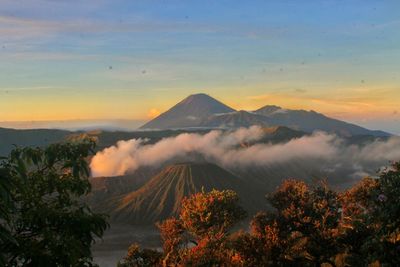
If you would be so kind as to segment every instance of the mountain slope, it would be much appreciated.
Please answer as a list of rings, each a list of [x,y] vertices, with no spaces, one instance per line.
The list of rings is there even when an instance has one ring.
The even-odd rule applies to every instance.
[[[389,136],[390,134],[380,131],[374,131],[349,123],[335,119],[330,118],[314,111],[296,110],[289,110],[274,106],[266,106],[255,111],[253,113],[265,116],[271,125],[284,126],[307,132],[313,132],[317,130],[324,131],[331,133],[335,133],[343,136],[362,135],[385,136]]]
[[[199,125],[203,127],[218,128],[230,128],[249,127],[255,125],[263,126],[265,127],[270,125],[268,118],[264,116],[256,114],[241,110],[241,111],[219,114],[212,115],[205,119]]]
[[[284,109],[280,107],[272,105],[265,106],[252,112],[244,111],[236,111],[211,97],[204,94],[196,94],[188,97],[170,109],[141,127],[141,129],[181,129],[194,127],[211,128],[229,128],[248,127],[254,125],[259,125],[264,127],[277,126],[284,126],[309,133],[316,131],[325,131],[330,133],[334,133],[347,137],[357,135],[369,135],[379,137],[391,136],[390,134],[382,131],[374,131],[349,123],[328,117],[315,111],[295,110]]]
[[[232,112],[236,110],[229,107],[215,99],[205,94],[195,94],[191,95],[180,102],[167,111],[163,113],[154,119],[142,126],[141,129],[169,129],[176,128],[195,127],[205,118],[211,115],[215,114]]]
[[[66,138],[71,132],[67,131],[51,129],[40,129],[24,130],[20,130],[4,128],[0,128],[0,156],[5,156],[13,149],[15,145],[23,147],[30,146],[34,147],[38,146],[40,147],[65,140]]]
[[[177,214],[180,208],[181,202],[184,197],[202,190],[208,191],[214,189],[232,189],[238,193],[243,206],[251,212],[261,209],[264,207],[263,194],[259,189],[251,187],[238,177],[214,164],[206,163],[183,163],[169,166],[165,168],[142,187],[138,190],[115,199],[111,213],[114,220],[121,221],[127,221],[136,223],[151,222],[158,221]]]

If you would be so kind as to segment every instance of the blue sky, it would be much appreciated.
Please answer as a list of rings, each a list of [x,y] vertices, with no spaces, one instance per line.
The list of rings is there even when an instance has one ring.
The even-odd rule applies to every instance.
[[[358,123],[373,128],[382,128],[400,133],[400,87],[400,1],[166,1],[84,1],[2,0],[0,6],[0,121],[70,120],[77,119],[132,119],[145,120],[163,111],[191,93],[205,92],[238,109],[253,109],[268,104],[276,104],[290,108],[313,109],[334,117]]]

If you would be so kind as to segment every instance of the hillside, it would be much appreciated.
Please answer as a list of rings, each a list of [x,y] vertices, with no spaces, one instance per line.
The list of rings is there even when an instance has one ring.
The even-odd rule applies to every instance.
[[[202,121],[199,126],[203,127],[218,128],[230,128],[249,127],[255,125],[263,126],[266,127],[271,125],[267,118],[264,116],[256,114],[241,110],[241,111],[219,114],[212,115]]]
[[[155,176],[142,187],[138,190],[114,199],[114,203],[108,208],[112,208],[111,214],[113,219],[117,221],[126,221],[138,223],[147,222],[154,222],[177,214],[181,201],[184,197],[202,190],[208,191],[212,189],[231,189],[237,191],[243,204],[250,212],[264,208],[263,193],[259,189],[252,187],[236,176],[216,165],[208,163],[182,163],[168,166]]]
[[[0,156],[5,156],[13,149],[15,145],[23,147],[30,146],[36,147],[37,146],[41,147],[64,140],[71,132],[62,130],[44,129],[20,130],[10,129],[4,128],[0,128]]]
[[[37,146],[46,146],[50,144],[67,140],[78,140],[87,137],[94,137],[97,141],[97,145],[96,150],[101,150],[114,145],[121,140],[126,140],[142,138],[146,138],[150,144],[159,141],[163,138],[172,137],[184,133],[193,133],[204,134],[210,131],[212,129],[188,129],[172,130],[150,131],[136,131],[132,132],[118,131],[104,131],[100,130],[84,132],[74,132],[52,129],[45,129],[23,130],[0,128],[0,155],[7,155],[12,150],[15,145],[23,147],[28,146],[36,147]],[[269,128],[266,138],[272,138],[274,142],[281,140],[288,140],[287,138],[291,136],[295,137],[302,133],[285,127]],[[280,129],[277,133],[273,133],[276,129]],[[280,136],[276,136],[278,132],[280,132]]]
[[[381,136],[389,136],[389,134],[382,131],[372,131],[356,125],[335,119],[330,118],[314,111],[296,110],[290,110],[275,106],[265,106],[257,110],[253,111],[256,114],[264,116],[271,125],[280,125],[307,132],[312,132],[318,130],[338,134],[342,136],[366,135]]]

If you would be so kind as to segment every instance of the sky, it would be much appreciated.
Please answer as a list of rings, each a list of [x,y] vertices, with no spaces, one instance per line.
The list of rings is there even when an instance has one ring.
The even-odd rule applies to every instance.
[[[400,133],[400,1],[370,0],[335,1],[321,0],[231,1],[105,0],[0,0],[0,120],[3,124],[46,121],[66,121],[121,120],[144,121],[156,116],[192,93],[206,93],[237,109],[253,110],[266,105],[274,104],[285,108],[314,110],[332,117],[359,124],[366,127]]]

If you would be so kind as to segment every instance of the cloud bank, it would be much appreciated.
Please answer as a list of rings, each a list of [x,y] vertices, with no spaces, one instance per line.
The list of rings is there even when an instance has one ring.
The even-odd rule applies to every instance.
[[[332,171],[350,162],[355,173],[365,173],[363,166],[374,164],[386,164],[391,160],[400,160],[400,138],[395,137],[386,141],[378,140],[363,146],[352,145],[347,146],[343,140],[335,135],[319,132],[312,135],[296,138],[284,143],[276,144],[257,142],[263,138],[265,133],[260,127],[254,126],[249,128],[242,128],[232,132],[212,131],[206,134],[186,133],[173,137],[163,139],[154,144],[147,144],[148,140],[144,139],[134,139],[126,141],[120,141],[115,145],[97,153],[90,162],[93,177],[104,176],[117,176],[135,172],[138,168],[146,166],[158,166],[171,160],[183,160],[195,155],[199,155],[206,160],[227,167],[247,167],[286,162],[292,160],[314,159],[318,161],[323,160],[331,163]]]

